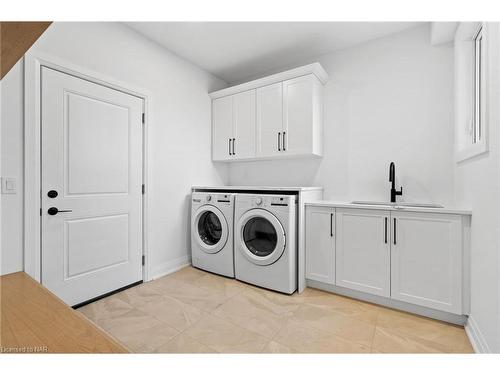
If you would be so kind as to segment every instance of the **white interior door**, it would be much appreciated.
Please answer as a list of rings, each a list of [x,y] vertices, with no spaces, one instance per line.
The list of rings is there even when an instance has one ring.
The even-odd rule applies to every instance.
[[[71,306],[133,283],[142,280],[142,125],[143,99],[44,67],[41,75],[42,161],[41,202],[42,270],[41,274],[42,284]]]

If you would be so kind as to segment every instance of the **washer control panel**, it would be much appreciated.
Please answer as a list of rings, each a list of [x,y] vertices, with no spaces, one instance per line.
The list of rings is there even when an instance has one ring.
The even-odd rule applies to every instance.
[[[218,193],[214,193],[196,192],[192,194],[192,203],[200,205],[201,204],[224,205],[230,205],[234,203],[234,196],[230,194]]]
[[[296,197],[287,195],[286,196],[274,195],[259,195],[251,197],[251,202],[253,207],[272,207],[279,206],[286,207],[295,203],[296,203]]]

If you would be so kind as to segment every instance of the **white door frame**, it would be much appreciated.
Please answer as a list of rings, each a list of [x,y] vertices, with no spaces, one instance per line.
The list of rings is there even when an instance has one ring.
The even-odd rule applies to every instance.
[[[37,281],[41,282],[41,150],[41,104],[41,68],[46,67],[138,97],[143,100],[143,112],[145,116],[143,130],[143,181],[145,188],[142,205],[143,209],[143,236],[142,240],[145,263],[143,267],[143,280],[148,282],[151,278],[150,265],[150,256],[148,247],[149,231],[149,191],[150,172],[148,163],[149,149],[148,129],[149,125],[148,113],[151,109],[151,95],[148,90],[118,81],[113,78],[67,62],[53,56],[38,52],[29,52],[25,55],[24,90],[24,197],[24,271]]]

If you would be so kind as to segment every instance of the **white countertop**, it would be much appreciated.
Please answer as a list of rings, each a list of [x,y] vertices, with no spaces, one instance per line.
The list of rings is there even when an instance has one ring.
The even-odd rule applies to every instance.
[[[278,186],[280,187],[272,186],[193,186],[191,190],[212,190],[216,191],[225,190],[248,190],[271,191],[298,191],[296,192],[305,191],[312,191],[323,190],[323,187],[294,187]]]
[[[359,209],[399,211],[419,212],[434,213],[451,214],[468,215],[472,215],[472,211],[468,210],[458,209],[445,207],[443,208],[414,207],[401,206],[393,205],[379,205],[357,204],[346,202],[331,201],[325,200],[315,201],[306,202],[304,206],[316,206],[342,208],[354,208]]]

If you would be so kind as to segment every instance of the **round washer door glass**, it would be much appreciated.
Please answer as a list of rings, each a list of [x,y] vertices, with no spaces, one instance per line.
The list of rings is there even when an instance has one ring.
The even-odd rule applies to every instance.
[[[270,221],[263,217],[253,217],[247,221],[243,229],[243,240],[246,246],[251,253],[258,257],[268,257],[276,248],[277,242],[278,242],[276,229]]]
[[[248,260],[254,264],[263,266],[272,264],[280,258],[285,250],[286,244],[286,236],[280,221],[273,214],[266,210],[260,209],[251,209],[243,214],[239,220],[235,230],[239,235],[239,250]]]
[[[195,213],[192,228],[193,238],[202,250],[207,253],[212,254],[216,253],[223,249],[226,244],[229,234],[229,230],[227,222],[222,212],[216,207],[210,205],[206,205],[199,208]]]
[[[198,233],[201,240],[206,244],[210,246],[216,245],[221,239],[222,235],[222,223],[214,212],[210,211],[205,211],[200,217],[198,221]]]

